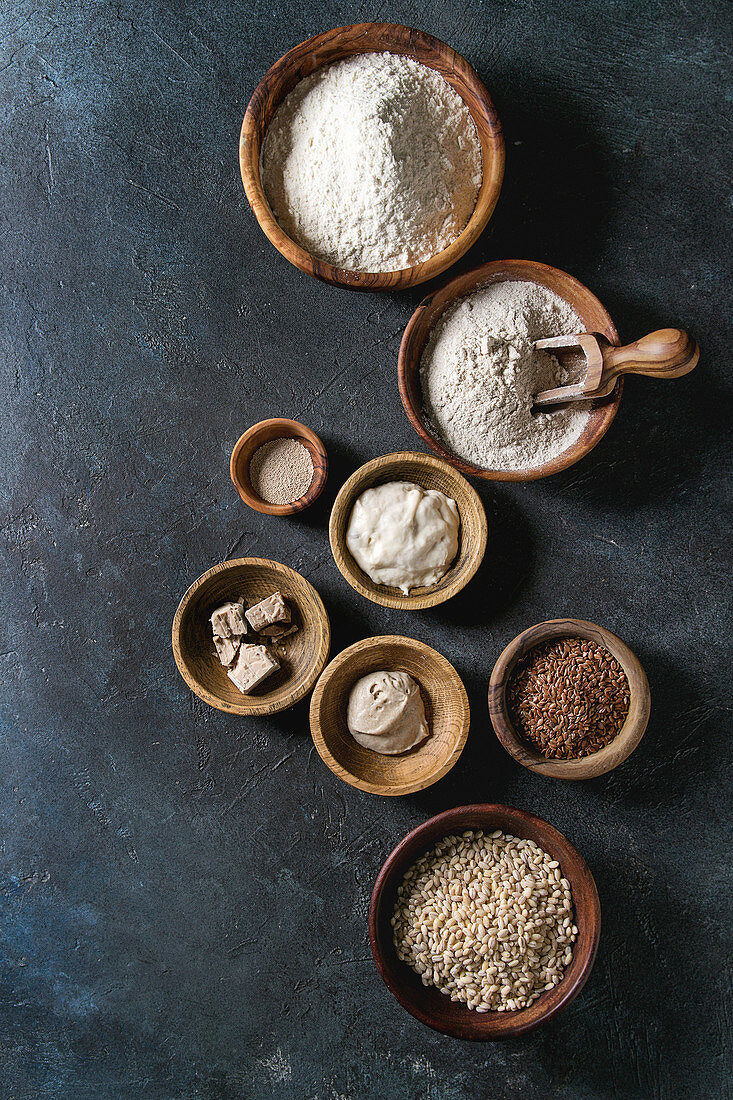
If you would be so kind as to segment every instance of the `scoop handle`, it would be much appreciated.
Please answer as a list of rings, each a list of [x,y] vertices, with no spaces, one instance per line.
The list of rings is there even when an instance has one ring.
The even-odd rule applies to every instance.
[[[660,379],[670,379],[682,376],[690,372],[699,360],[699,349],[697,343],[683,330],[667,328],[651,333],[630,344],[619,347],[609,346],[603,353],[603,383],[624,374],[633,373]]]

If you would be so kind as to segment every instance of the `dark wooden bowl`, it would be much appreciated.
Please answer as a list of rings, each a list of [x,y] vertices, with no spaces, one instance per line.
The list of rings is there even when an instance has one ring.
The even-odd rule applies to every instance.
[[[215,565],[193,583],[184,596],[175,614],[172,630],[172,645],[177,666],[186,683],[203,701],[220,710],[236,715],[263,715],[275,713],[291,707],[308,693],[325,666],[330,648],[330,623],[322,600],[311,584],[297,572],[280,563],[258,558],[240,558]],[[279,642],[281,667],[249,695],[242,694],[229,679],[215,652],[209,618],[217,606],[242,596],[250,607],[276,590],[280,590],[291,607],[293,619],[300,629]]]
[[[420,360],[434,326],[444,312],[460,299],[480,288],[502,281],[528,281],[537,283],[556,293],[575,309],[589,332],[602,332],[613,344],[618,344],[618,335],[610,316],[595,296],[579,281],[562,271],[534,261],[497,259],[455,278],[424,299],[411,318],[404,332],[398,356],[398,384],[403,405],[412,426],[431,450],[465,474],[487,479],[505,481],[527,481],[542,478],[565,469],[581,459],[598,443],[610,426],[616,414],[623,389],[621,378],[611,396],[590,402],[590,416],[581,436],[564,452],[549,462],[526,470],[512,471],[488,470],[465,461],[455,456],[435,433],[424,412],[419,375]]]
[[[470,581],[481,564],[487,544],[487,522],[481,499],[471,485],[449,465],[438,459],[420,452],[395,452],[372,460],[356,470],[344,484],[335,499],[329,523],[329,536],[332,552],[338,569],[355,591],[380,606],[406,610],[418,610],[437,605],[453,597]],[[456,501],[460,516],[459,545],[457,556],[442,578],[434,586],[413,588],[407,596],[397,588],[375,583],[357,564],[346,545],[346,532],[353,507],[358,497],[368,488],[395,480],[411,481],[426,489],[439,490]]]
[[[618,637],[606,629],[588,621],[573,619],[558,619],[540,623],[522,632],[507,646],[498,659],[491,675],[489,689],[489,709],[492,725],[502,745],[523,766],[539,774],[561,779],[580,780],[599,776],[615,768],[632,753],[639,743],[648,725],[651,702],[649,683],[642,665],[631,649]],[[623,668],[628,680],[630,692],[630,706],[626,720],[615,739],[599,751],[577,760],[564,760],[545,757],[518,735],[511,721],[506,698],[507,688],[517,661],[530,649],[547,640],[571,636],[589,639],[609,650]]]
[[[230,476],[242,500],[251,508],[261,513],[278,516],[288,516],[302,511],[316,500],[325,486],[328,474],[328,460],[324,445],[314,431],[299,422],[284,418],[271,418],[257,423],[242,434],[235,444],[230,461]],[[297,500],[288,504],[271,504],[263,500],[254,490],[251,484],[249,473],[250,461],[257,448],[276,438],[293,438],[307,448],[313,463],[313,478],[307,492]]]
[[[388,23],[363,23],[334,29],[305,41],[288,52],[268,71],[255,90],[246,112],[241,129],[239,153],[241,175],[249,203],[263,231],[282,255],[302,271],[326,282],[345,288],[367,290],[397,290],[431,279],[455,263],[475,242],[487,224],[497,202],[504,171],[504,145],[500,122],[487,90],[471,66],[449,46],[429,34],[400,25]],[[260,155],[265,133],[280,104],[299,81],[319,68],[353,55],[368,52],[388,52],[406,56],[439,72],[465,102],[476,125],[482,149],[483,178],[475,209],[464,230],[449,247],[423,263],[395,272],[368,273],[342,269],[317,259],[293,241],[281,228],[270,209],[260,178]]]
[[[393,851],[381,869],[373,890],[369,914],[369,931],[371,948],[378,969],[387,986],[403,1007],[424,1024],[456,1038],[483,1041],[515,1037],[533,1029],[557,1014],[575,998],[587,980],[596,957],[601,925],[600,905],[594,879],[581,855],[558,830],[533,814],[499,804],[478,804],[451,809],[428,820],[409,833]],[[578,934],[571,961],[558,985],[543,994],[527,1008],[513,1011],[477,1013],[432,987],[424,987],[419,976],[406,964],[398,960],[392,937],[391,921],[397,897],[397,889],[409,867],[442,837],[477,828],[490,831],[498,828],[517,837],[533,840],[560,863],[562,873],[570,882]]]
[[[311,733],[318,753],[333,773],[345,782],[363,791],[388,796],[404,795],[425,789],[438,781],[454,766],[464,748],[469,733],[470,715],[468,697],[459,675],[446,658],[422,642],[403,636],[380,636],[359,641],[342,652],[329,663],[317,683],[311,699],[310,712]],[[406,672],[419,684],[431,735],[413,750],[396,756],[381,755],[358,744],[347,730],[346,715],[349,694],[355,682],[370,672],[382,670]]]

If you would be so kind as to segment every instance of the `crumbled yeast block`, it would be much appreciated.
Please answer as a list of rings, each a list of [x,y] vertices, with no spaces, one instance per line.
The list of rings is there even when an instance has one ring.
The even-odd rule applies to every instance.
[[[288,648],[284,643],[287,638],[298,630],[297,625],[293,624],[282,633],[276,637],[272,638],[271,643],[277,656],[283,658],[287,656],[288,652]]]
[[[247,626],[244,616],[244,605],[242,600],[225,603],[214,611],[210,619],[214,636],[222,638],[238,638],[247,633]]]
[[[274,640],[278,642],[282,641],[285,638],[297,632],[298,628],[297,624],[281,624],[283,628],[278,630],[277,634],[273,636]],[[266,634],[266,630],[260,633]]]
[[[243,693],[248,693],[265,680],[269,675],[280,667],[279,662],[263,645],[243,644],[239,648],[233,667],[226,673],[238,689]]]
[[[287,623],[278,623],[262,628],[259,633],[264,636],[278,640],[298,631],[297,625]]]
[[[285,632],[291,623],[291,612],[281,593],[277,591],[245,612],[246,618],[254,630],[267,636],[276,636]]]
[[[222,666],[230,666],[235,659],[240,643],[239,638],[225,637],[214,635],[213,641]]]

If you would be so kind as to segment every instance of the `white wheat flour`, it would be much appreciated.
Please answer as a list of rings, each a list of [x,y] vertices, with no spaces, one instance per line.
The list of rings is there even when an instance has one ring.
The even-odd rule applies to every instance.
[[[558,361],[548,353],[535,351],[532,345],[536,339],[585,331],[585,326],[569,304],[549,290],[535,283],[503,281],[479,290],[450,308],[435,326],[421,360],[420,375],[424,407],[437,432],[457,456],[483,468],[506,471],[534,468],[561,454],[580,436],[589,416],[588,409],[578,405],[563,411],[531,413],[534,393],[563,384],[568,380]]]
[[[435,70],[402,56],[385,53],[359,54],[320,70],[298,83],[276,112],[263,143],[261,170],[263,184],[272,212],[286,233],[315,257],[346,269],[375,272],[399,270],[426,260],[444,249],[462,233],[474,209],[482,178],[481,148],[475,125],[463,100]]]

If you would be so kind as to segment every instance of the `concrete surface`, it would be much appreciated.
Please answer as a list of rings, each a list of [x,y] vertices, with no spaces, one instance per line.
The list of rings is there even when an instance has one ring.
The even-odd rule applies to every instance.
[[[0,1095],[16,1100],[146,1098],[361,1100],[454,1100],[718,1097],[726,1094],[730,847],[728,792],[725,439],[729,333],[725,325],[727,193],[726,66],[731,10],[722,0],[620,0],[362,4],[107,0],[17,0],[0,14],[2,134],[2,635],[0,842]],[[418,444],[396,396],[396,353],[402,328],[425,291],[365,297],[320,286],[281,260],[255,224],[238,179],[237,142],[242,115],[258,78],[288,47],[325,28],[367,17],[418,25],[455,45],[485,78],[505,126],[508,160],[504,190],[491,226],[459,270],[494,257],[532,257],[568,269],[600,295],[627,340],[668,322],[691,328],[704,350],[698,372],[671,385],[631,379],[616,423],[597,451],[570,472],[533,485],[479,485],[490,522],[490,549],[476,582],[454,602],[419,616],[381,610],[355,596],[333,566],[325,533],[329,507],[343,478],[368,457]],[[586,857],[597,879],[605,919],[599,960],[583,995],[556,1021],[519,1042],[477,1047],[432,1033],[401,1011],[374,970],[365,933],[369,893],[382,860],[408,829],[437,811],[473,800],[498,800],[536,811],[564,831]],[[454,662],[470,690],[473,732],[459,766],[433,790],[392,802],[355,792],[328,773],[310,744],[306,705],[271,720],[235,721],[197,702],[176,672],[169,646],[170,621],[185,587],[215,561],[250,553],[276,558],[302,571],[322,593],[334,625],[334,652],[368,634],[403,631],[434,645]],[[487,726],[485,687],[497,653],[522,627],[555,614],[591,618],[617,631],[641,655],[653,688],[653,721],[637,754],[612,775],[576,786],[533,777],[508,759]],[[324,436],[333,464],[320,505],[292,522],[248,512],[228,481],[228,452],[244,427],[273,413],[301,418]]]

